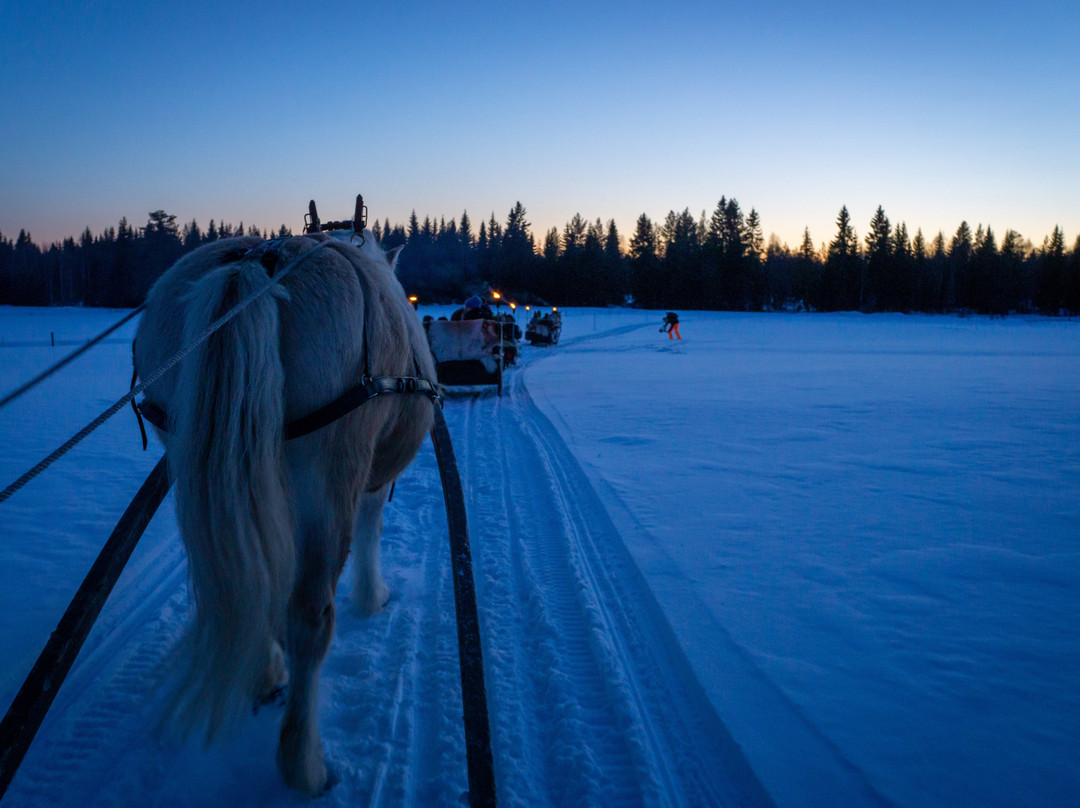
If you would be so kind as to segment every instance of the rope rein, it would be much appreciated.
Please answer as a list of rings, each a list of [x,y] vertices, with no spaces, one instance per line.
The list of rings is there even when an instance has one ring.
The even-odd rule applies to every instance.
[[[310,250],[298,256],[281,271],[268,279],[266,283],[243,299],[224,315],[212,323],[191,343],[176,353],[162,365],[61,446],[0,492],[0,504],[5,501],[74,447],[198,347],[217,331],[273,286],[293,269],[317,251],[328,245],[328,241],[320,243]]]

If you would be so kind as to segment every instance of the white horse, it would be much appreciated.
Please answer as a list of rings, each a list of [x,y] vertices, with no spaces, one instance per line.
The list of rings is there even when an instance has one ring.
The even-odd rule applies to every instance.
[[[395,254],[388,258],[367,234],[363,249],[339,240],[298,263],[275,285],[147,390],[147,400],[168,414],[168,430],[159,431],[176,485],[179,528],[187,551],[194,610],[171,721],[183,731],[204,730],[206,741],[289,681],[276,761],[285,784],[309,796],[323,792],[328,782],[316,717],[318,671],[332,638],[336,584],[352,545],[356,572],[354,606],[365,615],[382,608],[390,595],[380,573],[378,546],[387,487],[415,456],[432,422],[432,403],[423,395],[380,395],[327,426],[286,443],[283,426],[320,408],[359,382],[362,374],[423,377],[434,382],[435,373],[423,329],[394,274]],[[149,374],[270,277],[258,255],[244,255],[259,239],[239,238],[210,243],[179,260],[152,287],[136,336],[135,365],[140,374]],[[329,236],[296,237],[281,244],[277,271]]]

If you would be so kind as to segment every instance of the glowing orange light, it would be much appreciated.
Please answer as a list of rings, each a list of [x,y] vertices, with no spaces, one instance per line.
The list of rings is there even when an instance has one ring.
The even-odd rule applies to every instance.
[[[418,301],[418,297],[414,295],[409,296],[409,301],[414,303]]]
[[[500,293],[496,291],[492,291],[492,295],[494,299],[499,300],[501,297]]]
[[[515,310],[516,308],[516,303],[512,302],[510,302],[509,305],[512,310]]]

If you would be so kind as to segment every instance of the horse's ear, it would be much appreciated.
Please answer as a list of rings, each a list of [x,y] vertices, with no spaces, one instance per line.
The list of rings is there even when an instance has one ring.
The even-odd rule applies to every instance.
[[[400,253],[404,247],[404,245],[400,245],[388,251],[386,255],[387,261],[392,270],[396,270],[396,264]]]

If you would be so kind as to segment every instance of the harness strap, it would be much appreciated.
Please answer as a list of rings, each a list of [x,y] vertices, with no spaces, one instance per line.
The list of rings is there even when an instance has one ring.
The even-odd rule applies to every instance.
[[[148,440],[143,417],[137,404],[133,398],[131,401],[132,408],[136,416],[142,440],[143,451],[147,450]],[[131,383],[129,390],[135,388],[138,380],[138,372],[134,365],[135,340],[132,341],[133,364],[133,371]]]
[[[284,436],[286,440],[302,437],[326,426],[379,395],[420,393],[426,395],[435,403],[441,403],[441,398],[436,387],[428,380],[418,377],[395,377],[389,376],[371,377],[365,374],[360,383],[326,405],[285,425]],[[167,432],[168,420],[166,411],[145,399],[138,404],[138,410],[146,420],[159,429]]]
[[[374,377],[364,374],[360,384],[350,389],[333,401],[321,408],[286,425],[284,438],[288,440],[309,434],[331,423],[379,395],[386,394],[404,394],[423,393],[437,403],[440,397],[434,385],[427,380],[417,377],[400,377],[384,376]]]

